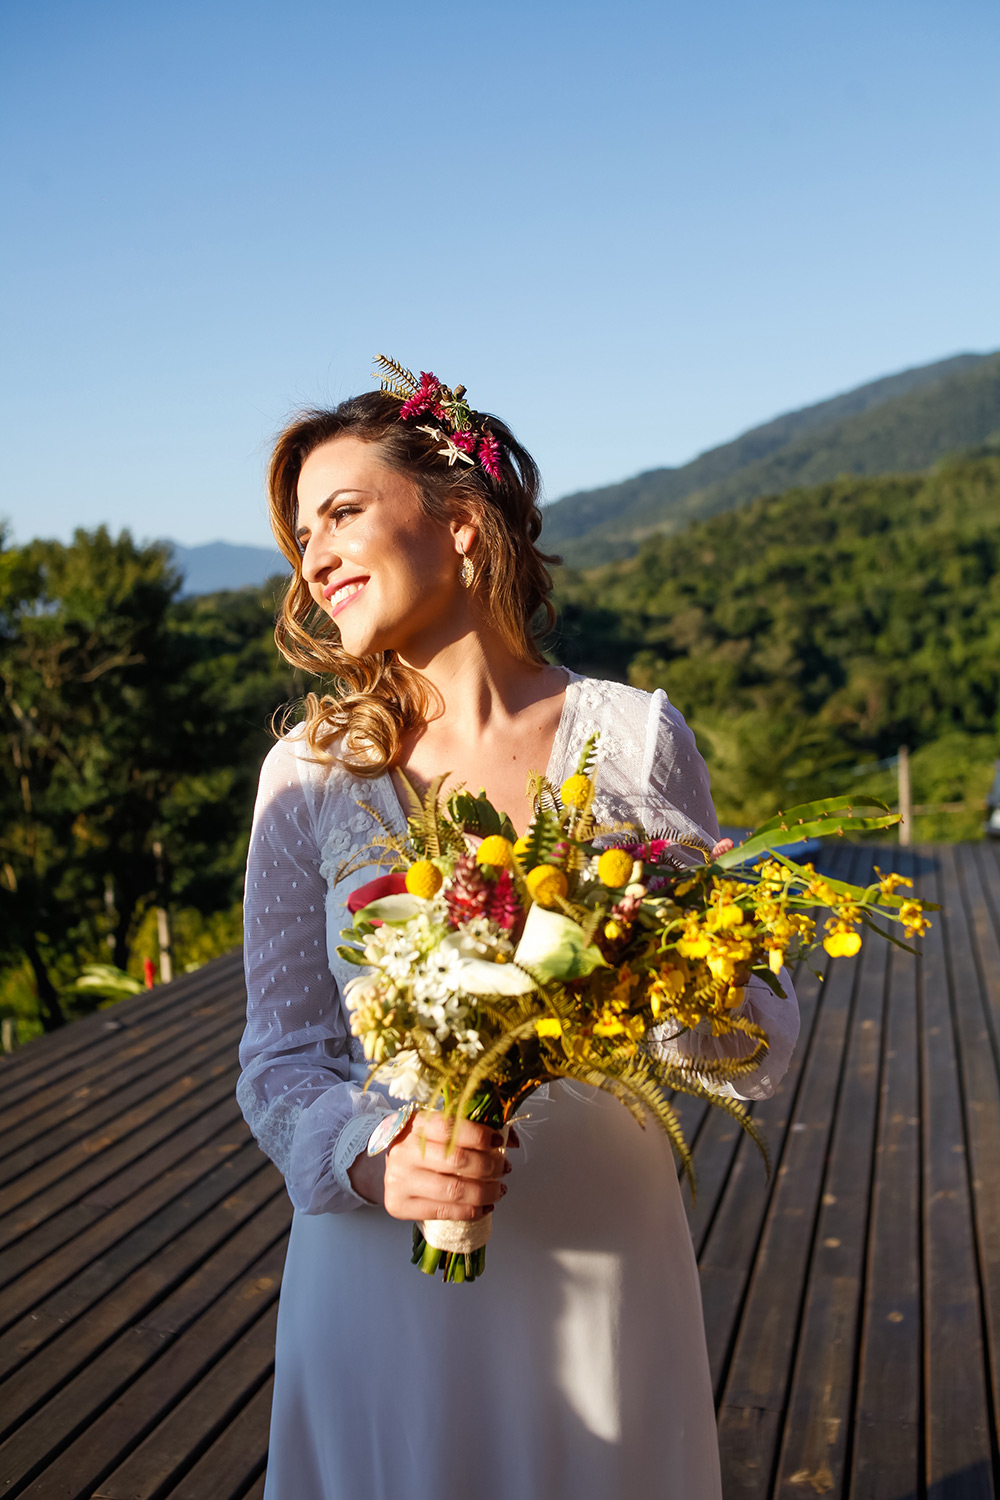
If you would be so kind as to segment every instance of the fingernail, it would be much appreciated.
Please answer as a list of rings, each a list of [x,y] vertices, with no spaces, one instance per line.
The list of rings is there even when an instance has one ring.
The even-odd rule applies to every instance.
[[[501,1183],[499,1189],[499,1193],[501,1197],[507,1193],[508,1189],[506,1183]]]
[[[512,1169],[512,1165],[509,1160],[505,1159],[503,1165],[503,1175],[509,1173]]]
[[[511,1127],[509,1131],[507,1144],[511,1147],[518,1147],[521,1145],[519,1136],[515,1128]]]
[[[500,1132],[494,1131],[491,1138],[491,1143],[494,1148],[502,1148],[505,1144],[505,1136]]]

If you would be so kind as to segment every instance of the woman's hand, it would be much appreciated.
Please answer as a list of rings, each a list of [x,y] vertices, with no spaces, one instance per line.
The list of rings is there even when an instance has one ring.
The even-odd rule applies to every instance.
[[[446,1154],[456,1124],[438,1112],[418,1112],[381,1158],[359,1157],[348,1172],[354,1189],[372,1202],[382,1201],[387,1213],[398,1219],[418,1221],[428,1219],[477,1220],[491,1210],[507,1190],[503,1178],[511,1169],[501,1133],[467,1120],[459,1123],[453,1148]],[[517,1145],[517,1136],[512,1130],[508,1145]]]

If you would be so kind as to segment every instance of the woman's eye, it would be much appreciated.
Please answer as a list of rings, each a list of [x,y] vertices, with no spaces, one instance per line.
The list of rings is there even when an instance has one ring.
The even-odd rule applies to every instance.
[[[345,505],[336,508],[332,513],[331,517],[335,525],[339,523],[343,518],[358,513],[359,507],[352,505]]]

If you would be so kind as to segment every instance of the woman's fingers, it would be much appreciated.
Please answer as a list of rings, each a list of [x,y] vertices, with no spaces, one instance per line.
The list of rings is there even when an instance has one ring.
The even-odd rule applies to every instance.
[[[465,1121],[459,1123],[456,1145],[452,1146],[454,1122],[439,1115],[425,1113],[417,1116],[385,1153],[384,1204],[391,1216],[406,1219],[440,1218],[474,1219],[491,1210],[507,1190],[502,1180],[511,1169],[502,1147],[503,1136],[487,1127]]]
[[[414,1116],[409,1132],[428,1140],[442,1144],[482,1151],[502,1149],[505,1143],[503,1133],[472,1121],[462,1120],[458,1122],[437,1112],[425,1111]]]

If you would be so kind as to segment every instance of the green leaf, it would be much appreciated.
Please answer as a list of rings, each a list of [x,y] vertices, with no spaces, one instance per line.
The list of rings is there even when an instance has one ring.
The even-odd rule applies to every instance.
[[[826,838],[875,830],[895,825],[900,821],[897,815],[889,814],[881,817],[864,817],[825,815],[811,822],[798,825],[784,837],[774,836],[780,831],[771,826],[757,831],[741,844],[717,858],[714,862],[720,869],[732,869],[763,852],[776,853],[775,845],[787,846],[798,841],[804,842],[816,838]]]

